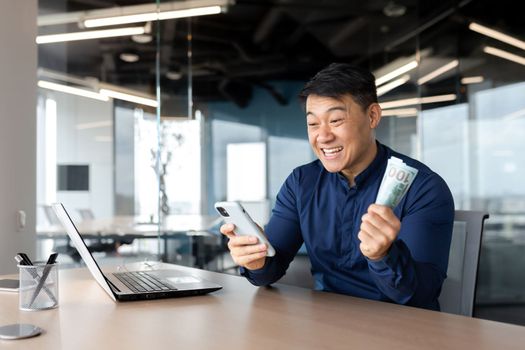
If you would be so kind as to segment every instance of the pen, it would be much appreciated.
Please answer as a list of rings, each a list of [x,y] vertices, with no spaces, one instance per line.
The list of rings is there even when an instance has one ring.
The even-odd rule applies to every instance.
[[[44,284],[48,276],[53,264],[54,264],[59,253],[52,253],[49,257],[47,261],[41,278],[38,280],[38,274],[35,270],[32,275],[38,282],[34,293],[28,306],[31,307],[42,288],[43,288],[51,299],[56,305],[56,299],[52,292],[46,287],[45,288]],[[29,258],[23,259],[25,254],[19,254],[15,258],[18,262],[21,257],[24,261],[26,266],[28,261],[32,266],[32,264]]]
[[[17,257],[18,255],[22,260],[23,262],[24,260],[24,265],[33,265],[32,261],[29,258],[25,253],[17,253]]]
[[[29,258],[25,253],[18,253],[14,258],[20,266],[21,265],[27,265],[32,266],[33,264],[31,260]],[[26,270],[29,272],[34,279],[38,282],[40,279],[40,277],[36,271],[36,270],[30,269]],[[56,299],[52,292],[45,286],[43,288],[47,295],[51,298],[54,303],[56,303]]]

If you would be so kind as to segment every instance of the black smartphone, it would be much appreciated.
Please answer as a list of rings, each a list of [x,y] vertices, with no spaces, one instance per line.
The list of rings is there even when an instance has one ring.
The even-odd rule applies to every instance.
[[[0,279],[0,291],[17,292],[19,288],[19,280],[15,279]]]

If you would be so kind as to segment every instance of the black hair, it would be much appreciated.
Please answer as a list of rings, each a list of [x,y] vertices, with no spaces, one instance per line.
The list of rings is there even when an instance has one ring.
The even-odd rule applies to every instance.
[[[304,107],[308,95],[316,95],[324,97],[339,98],[345,95],[350,95],[365,111],[371,103],[377,103],[377,94],[374,74],[367,70],[350,64],[340,63],[333,63],[320,71],[304,86],[299,95],[300,99]]]

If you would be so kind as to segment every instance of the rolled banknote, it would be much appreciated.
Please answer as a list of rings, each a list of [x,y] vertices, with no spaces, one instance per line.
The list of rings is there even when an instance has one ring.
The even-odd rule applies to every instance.
[[[388,206],[393,209],[398,205],[402,198],[408,190],[418,172],[418,170],[405,164],[401,159],[392,156],[388,161],[386,170],[383,177],[378,193],[377,198],[375,203]]]

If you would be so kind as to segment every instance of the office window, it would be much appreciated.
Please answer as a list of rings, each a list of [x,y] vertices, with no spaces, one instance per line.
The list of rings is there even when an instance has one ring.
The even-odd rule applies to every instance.
[[[256,143],[239,143],[227,145],[227,200],[248,201],[260,201],[266,199],[266,144],[261,142]]]

